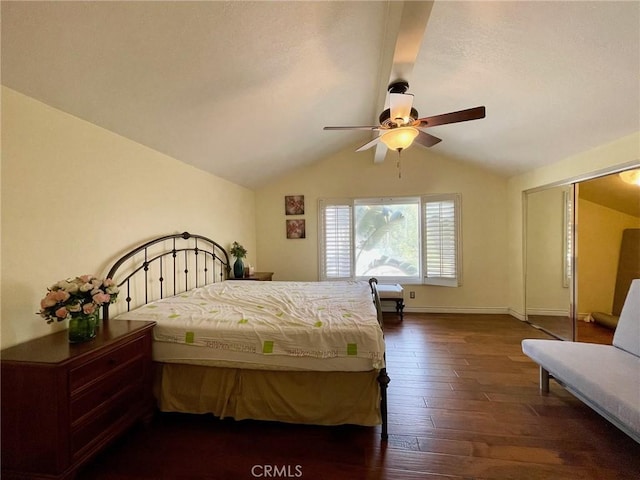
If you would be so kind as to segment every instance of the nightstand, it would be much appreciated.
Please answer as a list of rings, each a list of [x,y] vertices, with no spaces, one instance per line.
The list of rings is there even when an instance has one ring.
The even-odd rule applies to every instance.
[[[235,278],[232,280],[244,280],[265,281],[272,281],[272,277],[274,273],[275,272],[254,272],[254,274],[247,277],[239,278]]]
[[[73,478],[77,469],[138,420],[145,419],[150,420],[154,410],[151,349],[153,322],[124,321],[112,320],[100,325],[97,337],[87,343],[69,344],[65,330],[1,350],[1,392],[2,478],[62,479]]]

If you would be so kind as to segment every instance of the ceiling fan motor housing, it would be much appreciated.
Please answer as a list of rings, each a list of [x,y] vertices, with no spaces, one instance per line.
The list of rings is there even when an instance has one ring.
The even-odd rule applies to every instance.
[[[405,80],[400,79],[398,80],[393,82],[389,84],[388,88],[388,92],[391,93],[405,94],[408,89],[409,85],[409,83]]]

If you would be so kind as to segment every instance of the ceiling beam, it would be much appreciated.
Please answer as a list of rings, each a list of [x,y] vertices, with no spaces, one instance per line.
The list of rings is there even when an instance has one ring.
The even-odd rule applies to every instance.
[[[428,22],[433,5],[433,1],[405,1],[402,12],[401,23],[396,42],[391,73],[389,78],[390,82],[397,79],[401,78],[409,81],[425,34],[427,22]]]
[[[390,11],[388,25],[396,21],[399,13],[399,24],[397,29],[387,28],[387,35],[391,35],[390,31],[397,32],[394,38],[387,38],[386,41],[395,45],[389,74],[384,76],[384,86],[380,85],[381,94],[378,100],[379,112],[388,107],[387,86],[392,82],[399,79],[403,79],[411,83],[411,76],[424,36],[433,5],[433,1],[403,1],[401,10]],[[382,142],[376,146],[374,157],[374,163],[382,163],[387,153],[387,148]],[[396,5],[401,2],[390,2]]]

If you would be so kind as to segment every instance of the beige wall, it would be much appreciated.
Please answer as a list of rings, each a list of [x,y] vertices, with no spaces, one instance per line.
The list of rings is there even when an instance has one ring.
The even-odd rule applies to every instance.
[[[382,165],[373,164],[372,152],[354,153],[355,147],[307,168],[296,171],[256,192],[256,226],[260,270],[274,271],[276,280],[318,281],[317,218],[318,198],[347,197],[380,197],[440,193],[462,193],[463,285],[458,288],[416,285],[405,285],[405,290],[417,292],[414,301],[405,294],[408,311],[507,312],[507,260],[504,254],[507,244],[506,234],[507,218],[506,200],[507,182],[505,178],[438,156],[435,149],[428,150],[418,147],[413,147],[402,153],[401,180],[396,167],[397,154],[390,152]],[[287,240],[285,234],[284,195],[305,195],[306,240]]]
[[[613,169],[617,167],[640,163],[640,131],[610,143],[573,156],[548,166],[536,169],[521,175],[510,178],[508,182],[508,268],[509,304],[512,314],[522,319],[524,313],[523,246],[522,236],[523,230],[523,216],[522,199],[524,191],[562,181],[584,177],[594,173]]]
[[[579,199],[578,248],[578,315],[584,315],[594,312],[611,313],[613,302],[619,255],[623,230],[629,228],[640,228],[640,218],[623,213],[583,199]]]
[[[49,333],[62,325],[51,326],[35,314],[48,286],[63,278],[89,273],[104,275],[112,262],[132,246],[159,235],[187,231],[209,237],[227,247],[236,239],[249,250],[249,262],[256,260],[255,227],[255,200],[253,192],[207,173],[3,87],[2,92],[2,252],[1,343],[3,347]]]
[[[526,290],[527,313],[531,315],[552,315],[569,316],[570,292],[568,285],[564,285],[564,257],[566,253],[564,229],[565,221],[564,216],[565,204],[564,195],[567,187],[556,187],[534,192],[527,194],[526,205],[527,233],[526,240],[527,265],[526,270]]]

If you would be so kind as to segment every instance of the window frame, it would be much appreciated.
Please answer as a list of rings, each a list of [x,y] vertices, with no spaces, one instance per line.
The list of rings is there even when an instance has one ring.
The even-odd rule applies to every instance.
[[[381,282],[388,283],[419,284],[457,287],[462,285],[462,267],[461,204],[461,195],[457,193],[444,193],[442,194],[412,195],[391,197],[321,198],[318,202],[318,275],[320,281],[345,280],[368,280],[369,277],[356,276],[355,265],[355,239],[356,235],[355,214],[355,205],[380,205],[417,203],[418,209],[419,262],[417,275],[409,277],[405,276],[399,277],[393,276],[377,277]],[[426,204],[436,202],[453,202],[454,241],[455,277],[440,277],[427,276],[426,216],[425,218]],[[350,241],[349,245],[350,257],[350,276],[327,276],[325,230],[326,208],[333,206],[350,208]]]

